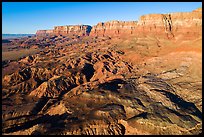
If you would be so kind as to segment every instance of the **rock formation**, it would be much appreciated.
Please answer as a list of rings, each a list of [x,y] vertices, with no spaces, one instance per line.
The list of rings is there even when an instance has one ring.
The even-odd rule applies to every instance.
[[[100,23],[92,28],[89,37],[87,32],[88,26],[72,26],[56,27],[53,31],[54,35],[47,35],[45,31],[38,31],[38,36],[16,40],[6,43],[6,47],[16,45],[18,45],[16,52],[26,47],[28,51],[35,46],[40,52],[14,60],[5,60],[2,64],[2,135],[131,135],[195,135],[202,134],[202,30],[201,9],[197,9],[192,12],[187,13],[153,14],[142,16],[138,22],[131,22],[113,21],[104,23]]]
[[[202,9],[198,9],[191,12],[176,13],[164,14],[150,14],[141,16],[138,22],[134,21],[130,22],[122,21],[114,21],[102,23],[98,23],[95,27],[94,25],[90,34],[92,36],[112,36],[116,35],[117,36],[134,35],[145,35],[143,36],[151,35],[162,36],[166,36],[170,38],[174,37],[176,34],[177,36],[180,34],[188,36],[188,38],[194,36],[198,36],[199,29],[201,28],[202,24]]]
[[[89,34],[91,30],[91,26],[87,25],[75,25],[71,26],[72,25],[68,26],[58,26],[54,27],[54,34],[58,35],[62,34],[60,35],[75,34],[81,36],[89,35]]]
[[[36,35],[42,35],[42,36],[46,35],[50,35],[54,33],[54,31],[52,30],[38,30],[36,33]]]
[[[91,31],[90,36],[113,36],[124,35],[128,35],[133,34],[134,31],[135,33],[137,26],[137,22],[135,21],[109,21],[111,22],[107,22],[103,23],[104,22],[98,23],[95,27],[94,25]]]
[[[85,36],[89,35],[90,32],[92,27],[88,25],[69,25],[67,26],[55,26],[53,30],[38,30],[36,33],[36,35],[52,35],[50,34],[55,35],[72,35]]]
[[[139,21],[138,24],[138,31],[141,33],[150,33],[158,35],[167,35],[168,37],[172,37],[177,36],[180,34],[187,36],[192,36],[190,37],[197,35],[195,36],[201,35],[199,29],[201,28],[202,24],[202,10],[196,10],[196,13],[195,11],[189,12],[174,13],[166,14],[153,14],[141,16]]]
[[[199,36],[198,31],[201,28],[202,24],[202,7],[191,12],[172,13],[166,14],[152,14],[144,15],[140,17],[139,21],[117,21],[117,20],[106,22],[101,22],[96,25],[92,27],[87,25],[83,25],[63,26],[57,26],[52,30],[41,30],[37,31],[36,35],[49,34],[62,35],[66,35],[70,34],[71,35],[75,34],[81,36],[87,35],[94,36],[118,36],[137,35],[135,36],[141,35],[145,36],[150,35],[155,35],[161,37],[161,36],[169,38],[172,38],[181,34],[184,35],[185,33],[186,39],[187,39],[193,36]]]

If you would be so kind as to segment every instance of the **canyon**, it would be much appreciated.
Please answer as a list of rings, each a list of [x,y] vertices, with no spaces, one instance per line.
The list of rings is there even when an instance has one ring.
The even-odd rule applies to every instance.
[[[9,40],[2,44],[7,52],[19,52],[23,50],[36,51],[31,54],[10,59],[6,58],[2,63],[2,134],[5,135],[202,135],[202,7],[189,12],[184,12],[164,14],[150,14],[141,16],[139,21],[116,21],[100,22],[94,26],[86,25],[77,25],[55,26],[53,30],[38,30],[35,36],[27,38]]]

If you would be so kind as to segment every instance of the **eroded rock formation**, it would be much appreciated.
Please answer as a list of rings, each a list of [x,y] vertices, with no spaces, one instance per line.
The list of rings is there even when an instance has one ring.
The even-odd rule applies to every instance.
[[[107,22],[103,23],[104,22],[98,23],[95,27],[94,25],[91,31],[90,36],[113,36],[124,35],[128,35],[133,34],[134,31],[135,33],[137,26],[137,21],[109,21],[111,22]]]
[[[162,37],[172,38],[181,34],[187,38],[187,39],[192,37],[201,35],[202,34],[198,34],[200,27],[201,29],[202,23],[202,7],[191,12],[172,13],[166,14],[152,14],[144,15],[140,17],[139,21],[117,21],[117,20],[106,22],[101,22],[96,25],[92,27],[87,25],[83,25],[63,26],[57,26],[52,30],[41,30],[37,31],[36,35],[49,34],[62,35],[75,34],[81,36],[87,35],[94,36],[120,36],[137,35],[135,36],[141,35],[145,36],[150,35],[156,35]]]
[[[37,34],[38,36],[41,35],[72,35],[85,36],[89,35],[90,32],[92,27],[88,25],[69,25],[67,26],[55,26],[53,30],[39,30],[36,32],[36,36]]]
[[[59,35],[59,34],[64,35],[68,34],[72,35],[70,34],[75,34],[81,36],[89,35],[89,34],[91,30],[91,26],[87,25],[74,25],[72,26],[58,26],[54,27],[54,34]]]
[[[104,35],[108,36],[112,36],[116,35],[117,36],[134,35],[141,35],[145,36],[149,35],[166,36],[168,37],[166,38],[171,38],[175,36],[176,35],[177,36],[181,34],[186,36],[189,37],[187,38],[197,36],[202,34],[197,34],[201,31],[198,30],[201,28],[202,24],[202,9],[197,9],[197,10],[190,12],[177,13],[163,14],[150,14],[141,16],[138,22],[134,21],[130,22],[118,21],[114,21],[102,23],[100,23],[93,27],[90,35],[93,36],[104,36]]]
[[[201,8],[189,13],[155,14],[142,16],[138,22],[126,22],[114,21],[106,23],[100,23],[92,28],[90,36],[78,37],[78,31],[80,34],[81,28],[76,26],[77,35],[41,35],[19,40],[14,40],[9,44],[17,44],[28,49],[35,47],[41,51],[37,53],[17,60],[3,62],[2,93],[2,133],[6,135],[115,135],[183,135],[202,134],[202,31]],[[74,33],[74,31],[65,27],[59,27],[57,33]],[[85,27],[82,32],[81,34],[85,33]]]
[[[41,36],[47,35],[51,35],[55,32],[52,30],[38,30],[36,33],[36,35],[43,35]]]

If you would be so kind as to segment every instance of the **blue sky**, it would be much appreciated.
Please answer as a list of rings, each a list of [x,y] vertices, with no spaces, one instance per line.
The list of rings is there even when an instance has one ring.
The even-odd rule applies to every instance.
[[[54,26],[83,24],[88,25],[95,25],[99,22],[103,22],[113,20],[118,20],[129,21],[138,20],[141,15],[152,13],[160,13],[183,12],[189,12],[199,7],[202,7],[202,2],[2,2],[2,33],[19,34],[27,33],[28,34],[34,34],[37,30],[42,29],[53,29]]]

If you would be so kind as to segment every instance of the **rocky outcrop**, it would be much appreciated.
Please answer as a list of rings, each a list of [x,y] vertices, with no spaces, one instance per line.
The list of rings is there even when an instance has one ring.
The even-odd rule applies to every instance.
[[[40,98],[43,97],[54,97],[52,98],[59,96],[63,91],[67,91],[69,88],[74,86],[75,85],[74,83],[74,79],[73,81],[70,77],[70,79],[65,79],[67,78],[60,76],[62,77],[58,76],[55,76],[51,78],[46,82],[43,82],[37,89],[33,90],[30,94],[32,96],[36,96]]]

